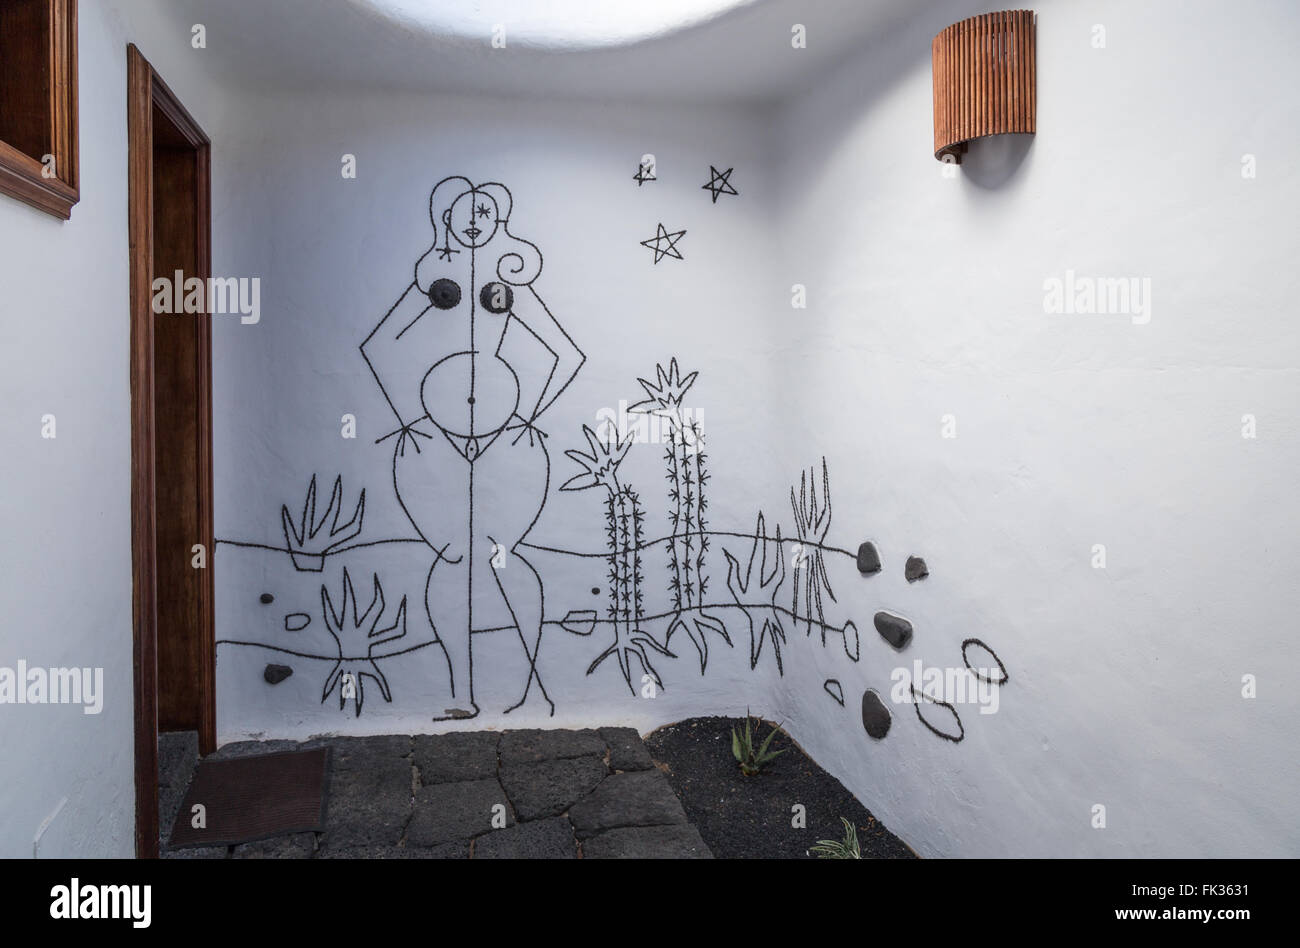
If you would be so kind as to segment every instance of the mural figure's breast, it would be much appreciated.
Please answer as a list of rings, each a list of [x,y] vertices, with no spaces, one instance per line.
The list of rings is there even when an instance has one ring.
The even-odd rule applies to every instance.
[[[518,379],[512,368],[494,353],[481,351],[453,353],[434,364],[424,378],[421,387],[421,400],[426,411],[435,424],[452,434],[462,437],[473,437],[497,432],[509,422],[517,409],[520,395]]]

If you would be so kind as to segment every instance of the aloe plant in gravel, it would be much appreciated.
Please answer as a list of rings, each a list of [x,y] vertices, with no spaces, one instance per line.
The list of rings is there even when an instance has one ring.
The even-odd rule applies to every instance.
[[[821,840],[808,851],[816,854],[817,858],[834,859],[862,859],[855,825],[849,820],[841,816],[841,821],[845,828],[845,837],[841,840],[835,840],[825,839]]]
[[[747,710],[743,735],[732,727],[732,751],[744,776],[754,776],[760,773],[763,767],[781,754],[786,752],[787,748],[775,751],[768,750],[779,729],[774,727],[759,747],[755,750],[753,729],[751,723],[752,719]]]

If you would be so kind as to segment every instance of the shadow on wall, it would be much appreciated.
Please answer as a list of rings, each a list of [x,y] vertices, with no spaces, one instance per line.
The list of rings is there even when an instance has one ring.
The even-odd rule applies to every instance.
[[[1032,148],[1035,135],[1018,133],[989,136],[971,141],[967,153],[962,156],[961,169],[962,178],[975,186],[987,190],[994,190],[1002,187],[1015,176]]]

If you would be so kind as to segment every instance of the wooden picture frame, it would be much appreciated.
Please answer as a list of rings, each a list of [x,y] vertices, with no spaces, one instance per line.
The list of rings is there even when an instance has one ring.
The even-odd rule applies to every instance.
[[[80,200],[78,130],[77,0],[1,0],[0,11],[0,59],[5,60],[5,89],[0,90],[0,106],[10,114],[9,139],[0,130],[0,192],[65,221],[71,217],[71,209]]]

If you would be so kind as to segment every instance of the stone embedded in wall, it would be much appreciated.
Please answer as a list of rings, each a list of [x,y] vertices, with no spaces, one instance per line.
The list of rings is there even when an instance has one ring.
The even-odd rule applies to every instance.
[[[911,641],[913,630],[912,624],[904,618],[882,611],[876,613],[874,620],[877,631],[891,646],[898,650],[904,649]]]
[[[868,735],[877,740],[882,739],[886,736],[890,728],[892,719],[888,709],[874,690],[866,690],[863,695],[861,705],[861,711],[863,727]]]
[[[433,305],[441,309],[452,309],[459,303],[461,296],[460,286],[453,280],[446,278],[441,278],[431,284],[428,295]]]
[[[859,547],[857,552],[856,563],[858,571],[864,575],[876,573],[881,571],[881,561],[877,550],[872,542],[863,542]]]
[[[909,556],[905,565],[905,578],[910,583],[923,579],[929,575],[928,569],[924,559],[916,556]]]
[[[260,602],[265,605],[270,604],[274,601],[273,595],[269,593],[263,593],[259,598]]]
[[[293,674],[293,670],[288,666],[276,664],[269,664],[265,667],[264,674],[264,680],[271,685],[276,685],[288,678]]]
[[[311,621],[311,615],[304,613],[289,613],[284,618],[284,630],[293,632],[300,631],[308,626]]]

